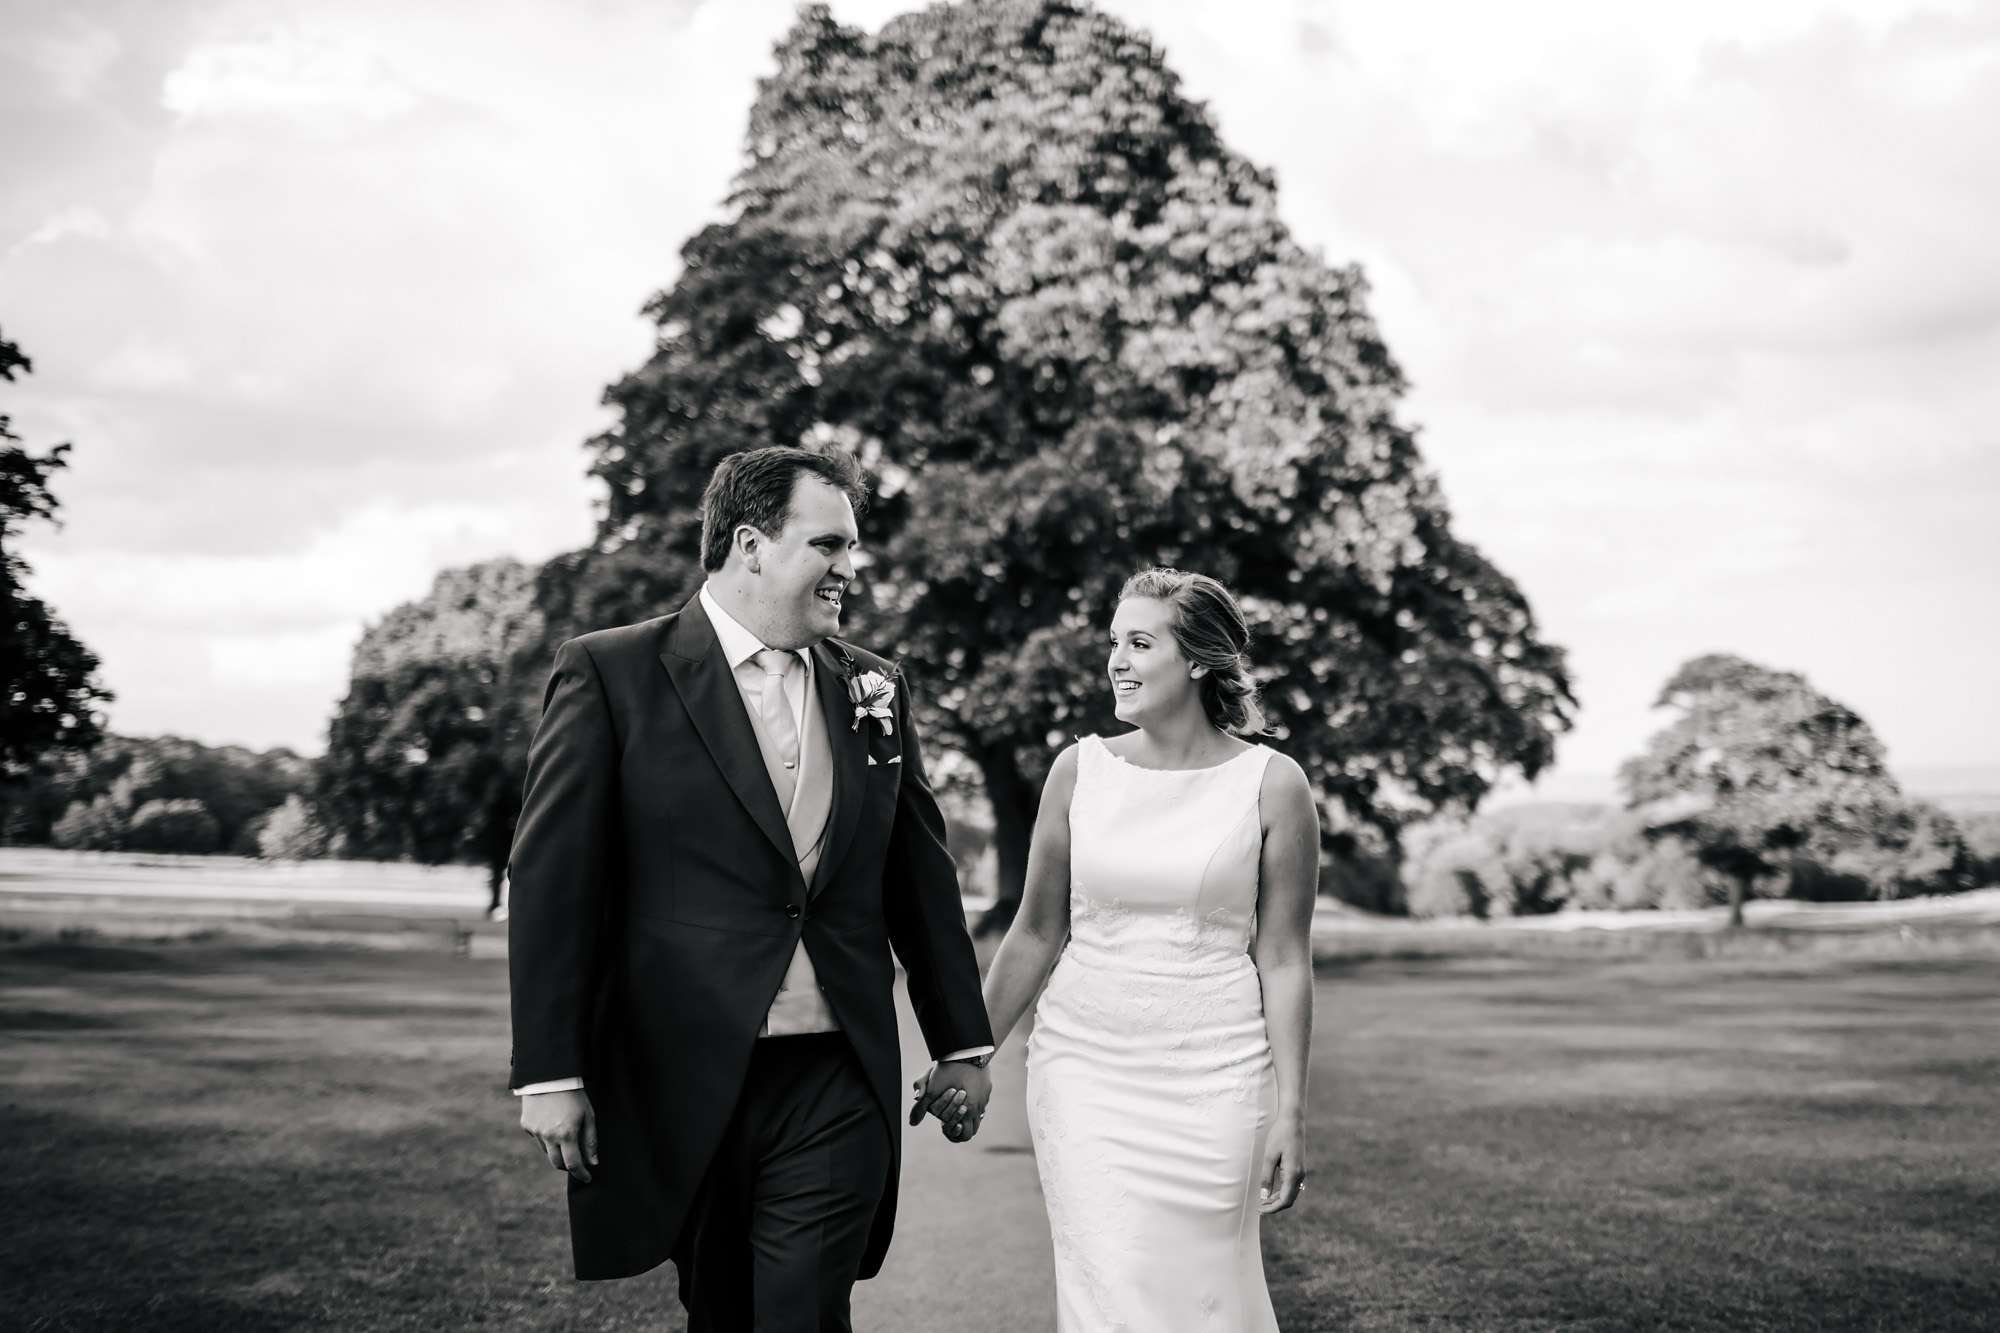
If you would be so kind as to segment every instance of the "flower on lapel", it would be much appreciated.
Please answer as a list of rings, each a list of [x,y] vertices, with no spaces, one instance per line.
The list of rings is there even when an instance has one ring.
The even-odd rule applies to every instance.
[[[866,719],[873,718],[879,721],[883,735],[893,735],[893,710],[896,694],[896,674],[893,668],[890,672],[868,671],[850,675],[847,683],[850,701],[854,704],[854,714],[851,729],[858,730]]]

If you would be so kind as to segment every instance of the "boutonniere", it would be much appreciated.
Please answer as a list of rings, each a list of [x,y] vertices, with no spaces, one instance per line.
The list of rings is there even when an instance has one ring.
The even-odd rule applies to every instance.
[[[886,672],[877,670],[861,670],[854,659],[841,650],[838,658],[846,682],[848,698],[853,706],[853,716],[850,729],[857,731],[870,719],[877,721],[884,736],[892,736],[894,732],[893,713],[901,674],[899,665],[892,665]]]

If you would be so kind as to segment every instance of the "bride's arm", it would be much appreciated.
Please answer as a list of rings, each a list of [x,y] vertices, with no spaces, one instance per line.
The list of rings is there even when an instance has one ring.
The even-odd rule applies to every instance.
[[[996,1047],[1003,1045],[1040,990],[1061,951],[1069,932],[1070,844],[1069,810],[1077,773],[1077,746],[1069,746],[1057,757],[1046,782],[1031,843],[1021,905],[989,969],[984,984],[984,999]]]
[[[1265,1149],[1263,1212],[1275,1212],[1291,1206],[1304,1179],[1304,1130],[1307,1076],[1312,1020],[1313,979],[1310,935],[1319,863],[1319,821],[1310,786],[1297,763],[1280,754],[1269,762],[1260,796],[1265,822],[1257,907],[1258,926],[1254,952],[1277,1083],[1277,1115]]]

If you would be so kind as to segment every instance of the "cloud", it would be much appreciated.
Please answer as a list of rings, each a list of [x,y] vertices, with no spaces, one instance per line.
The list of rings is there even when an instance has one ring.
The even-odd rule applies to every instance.
[[[131,732],[190,731],[213,738],[318,749],[332,702],[345,692],[350,654],[363,629],[396,604],[423,596],[439,570],[488,558],[516,543],[520,531],[545,521],[533,490],[517,487],[509,498],[366,503],[338,514],[332,526],[288,549],[260,555],[186,553],[134,557],[104,548],[76,549],[63,534],[40,533],[28,549],[37,592],[58,608],[89,607],[93,620],[85,639],[103,661],[106,679],[118,695],[117,724]],[[587,524],[575,523],[570,545],[587,538]]]
[[[356,42],[325,42],[286,32],[244,41],[215,43],[192,52],[185,63],[168,76],[162,91],[162,103],[185,120],[270,115],[334,129],[362,122],[382,122],[410,112],[419,104],[417,94],[394,78],[367,47]]]
[[[63,101],[80,102],[91,96],[120,54],[120,43],[112,31],[67,17],[38,32],[31,32],[19,48],[27,63],[48,80],[54,94]]]
[[[73,206],[51,216],[22,241],[12,247],[17,251],[27,246],[48,245],[72,236],[77,236],[100,241],[108,239],[112,235],[110,225],[96,209],[85,206]]]

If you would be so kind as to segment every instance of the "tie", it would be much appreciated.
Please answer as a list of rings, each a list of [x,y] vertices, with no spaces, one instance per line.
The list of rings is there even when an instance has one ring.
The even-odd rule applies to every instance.
[[[799,754],[799,735],[792,709],[785,693],[784,684],[787,673],[799,664],[795,653],[772,649],[757,651],[754,659],[763,676],[760,698],[760,722],[766,738],[780,757],[782,768],[771,771],[781,811],[789,813],[797,781]]]

